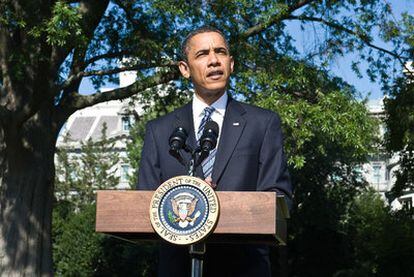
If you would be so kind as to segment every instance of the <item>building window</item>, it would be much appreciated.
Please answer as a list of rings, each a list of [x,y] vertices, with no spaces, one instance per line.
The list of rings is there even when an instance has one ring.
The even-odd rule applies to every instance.
[[[389,168],[386,168],[385,176],[385,180],[388,181],[390,180],[390,175],[391,173]]]
[[[129,178],[129,172],[130,166],[126,164],[122,164],[124,165],[121,165],[121,171],[120,178],[120,182],[128,182]]]
[[[131,121],[130,117],[126,116],[122,117],[122,131],[129,131],[131,127]]]
[[[373,166],[373,182],[376,183],[380,183],[381,179],[381,165],[375,164]]]

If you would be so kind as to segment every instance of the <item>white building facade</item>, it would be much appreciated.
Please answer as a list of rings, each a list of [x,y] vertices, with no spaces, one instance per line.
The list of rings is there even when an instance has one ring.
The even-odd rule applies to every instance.
[[[134,173],[128,161],[127,152],[127,145],[130,140],[129,130],[134,121],[134,117],[130,109],[126,103],[117,100],[98,104],[75,112],[68,120],[65,126],[62,130],[57,141],[57,148],[65,147],[71,156],[79,155],[83,143],[87,142],[88,140],[97,141],[101,139],[103,129],[106,124],[106,136],[109,141],[114,141],[114,145],[110,151],[119,156],[119,163],[114,171],[117,178],[118,176],[120,181],[117,187],[121,189],[126,189],[130,188],[129,181],[129,177]]]
[[[377,191],[385,198],[385,193],[391,190],[396,180],[395,174],[399,169],[399,153],[388,154],[381,146],[378,146],[378,152],[370,155],[368,158],[368,163],[362,165],[363,175],[366,181]],[[380,120],[380,127],[379,134],[382,139],[385,133],[385,126],[384,122],[385,114],[383,102],[383,99],[369,100],[367,106],[371,116]],[[404,208],[411,209],[413,205],[414,193],[408,192],[392,201],[391,206],[394,209],[400,209]]]

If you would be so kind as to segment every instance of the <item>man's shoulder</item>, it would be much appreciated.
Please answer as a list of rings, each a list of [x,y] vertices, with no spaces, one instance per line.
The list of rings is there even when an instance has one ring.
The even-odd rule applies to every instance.
[[[235,105],[238,105],[247,115],[256,116],[254,117],[264,118],[275,117],[279,118],[279,115],[274,111],[260,107],[250,104],[239,101],[233,99],[232,101],[236,102],[235,103]]]

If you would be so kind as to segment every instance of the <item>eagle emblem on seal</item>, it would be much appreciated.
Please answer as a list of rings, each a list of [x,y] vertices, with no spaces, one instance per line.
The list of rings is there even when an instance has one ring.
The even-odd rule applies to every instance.
[[[198,200],[195,196],[187,192],[183,192],[178,194],[171,199],[171,202],[174,214],[175,215],[174,220],[175,223],[178,223],[179,227],[186,228],[188,225],[193,226],[195,221],[201,215],[200,211],[197,211],[193,217],[191,216],[194,214]]]

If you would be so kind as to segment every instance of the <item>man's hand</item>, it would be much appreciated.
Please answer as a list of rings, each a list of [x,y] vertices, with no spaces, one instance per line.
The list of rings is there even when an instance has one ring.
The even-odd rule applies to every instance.
[[[213,183],[211,176],[207,177],[205,180],[214,190],[217,186],[217,184]]]

